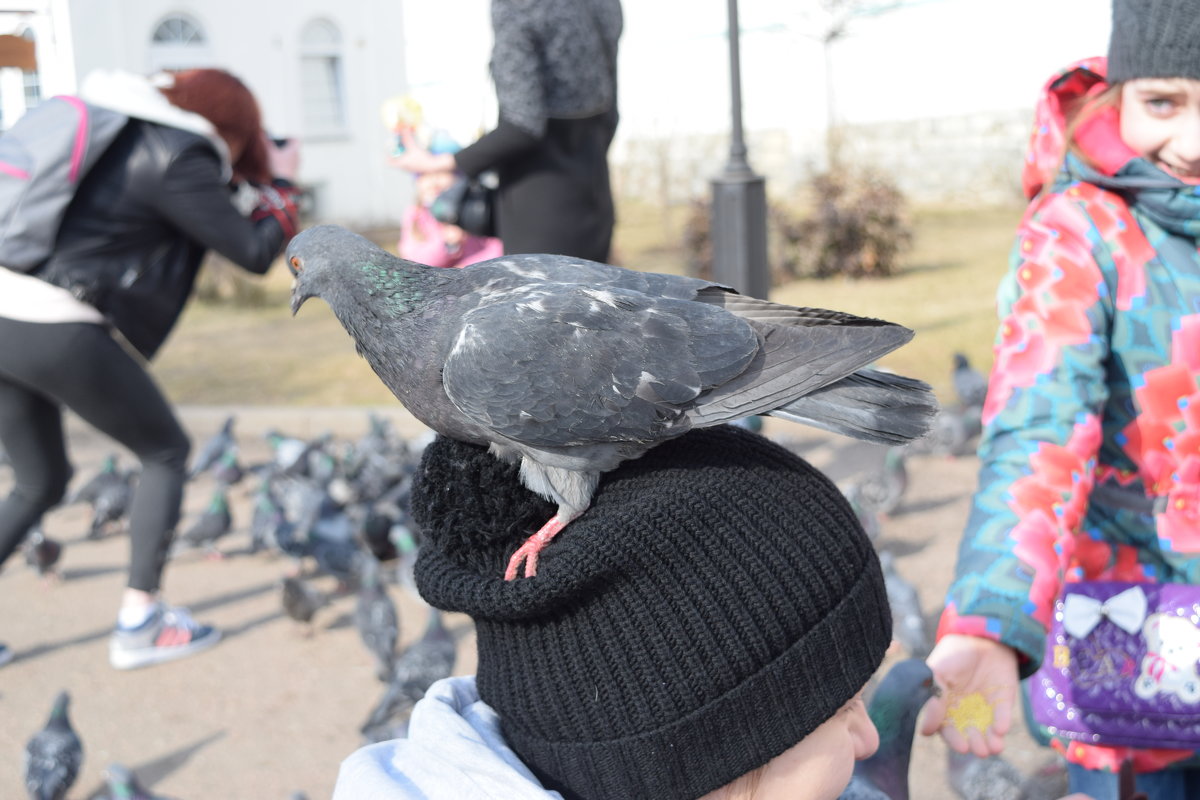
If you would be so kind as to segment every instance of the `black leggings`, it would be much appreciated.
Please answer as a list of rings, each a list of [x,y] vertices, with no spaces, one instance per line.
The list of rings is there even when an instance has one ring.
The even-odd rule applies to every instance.
[[[179,518],[190,441],[152,377],[98,323],[28,323],[0,317],[0,439],[15,469],[15,488],[0,504],[0,561],[2,565],[41,516],[62,500],[72,473],[65,446],[61,406],[66,406],[86,422],[130,450],[141,462],[141,471],[130,514],[131,561],[128,587],[149,592],[158,590],[168,548]]]

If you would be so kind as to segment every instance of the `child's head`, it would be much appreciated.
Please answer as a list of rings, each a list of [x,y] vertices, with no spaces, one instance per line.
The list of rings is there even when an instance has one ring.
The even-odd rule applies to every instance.
[[[1196,0],[1113,0],[1113,23],[1109,46],[1107,80],[1111,84],[1121,84],[1119,99],[1121,137],[1135,152],[1160,168],[1184,179],[1200,179],[1200,2]]]
[[[688,433],[605,475],[590,509],[565,529],[542,555],[536,578],[505,582],[503,570],[514,549],[553,514],[555,508],[519,485],[516,466],[500,463],[483,448],[439,438],[428,448],[413,489],[413,512],[425,535],[415,577],[423,596],[436,607],[469,613],[476,621],[479,656],[477,680],[481,698],[498,711],[507,743],[546,784],[570,797],[694,799],[732,784],[723,795],[733,798],[756,782],[758,800],[785,789],[793,796],[836,798],[850,776],[854,759],[873,752],[878,739],[861,703],[861,691],[882,660],[891,638],[891,617],[877,557],[846,500],[830,481],[793,453],[753,433],[724,427]]]

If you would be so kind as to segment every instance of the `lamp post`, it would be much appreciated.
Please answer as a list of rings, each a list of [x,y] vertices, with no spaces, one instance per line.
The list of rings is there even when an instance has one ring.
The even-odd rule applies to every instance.
[[[723,170],[711,180],[712,190],[711,229],[714,279],[750,296],[767,298],[770,288],[770,278],[767,260],[765,178],[754,173],[746,159],[747,151],[743,134],[741,100],[738,11],[737,0],[727,0],[732,109],[732,127],[729,158]]]

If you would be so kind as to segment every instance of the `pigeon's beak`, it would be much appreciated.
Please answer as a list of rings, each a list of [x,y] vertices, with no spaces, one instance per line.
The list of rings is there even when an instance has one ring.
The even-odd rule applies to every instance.
[[[294,277],[292,284],[291,312],[294,317],[303,304],[310,296],[301,287],[303,267],[303,261],[298,255],[292,255],[287,260],[288,267]]]
[[[299,289],[298,284],[294,284],[293,288],[293,292],[290,305],[292,315],[295,316],[300,308],[310,296]]]

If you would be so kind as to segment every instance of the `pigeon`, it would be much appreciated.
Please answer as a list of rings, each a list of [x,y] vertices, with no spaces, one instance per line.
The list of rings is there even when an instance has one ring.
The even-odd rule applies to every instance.
[[[888,448],[884,456],[883,464],[876,469],[868,472],[852,484],[846,492],[852,506],[860,509],[863,514],[889,515],[897,509],[908,487],[907,458],[905,448],[897,446]]]
[[[313,628],[313,619],[317,611],[326,604],[328,599],[326,595],[297,576],[287,576],[282,579],[281,585],[282,595],[282,605],[286,614],[292,619],[307,626],[307,635],[311,635]]]
[[[377,677],[382,682],[387,682],[392,672],[396,645],[399,635],[399,620],[396,607],[382,582],[379,562],[373,558],[365,558],[362,579],[358,592],[354,613],[355,625],[365,645],[377,663]]]
[[[305,441],[285,434],[275,429],[270,429],[263,435],[270,446],[273,454],[272,458],[274,465],[285,471],[303,471],[302,465],[309,446]]]
[[[912,445],[920,452],[940,454],[955,457],[966,455],[971,452],[969,442],[981,432],[981,407],[975,407],[961,411],[943,407],[937,416],[929,433]]]
[[[878,554],[885,582],[885,589],[893,618],[893,636],[904,649],[907,655],[914,658],[925,658],[931,650],[925,619],[915,587],[896,572],[892,552],[882,549]]]
[[[926,434],[938,407],[930,387],[917,380],[865,368],[912,338],[912,331],[897,324],[829,310],[791,307],[738,294],[728,287],[687,276],[645,273],[564,256],[538,254],[508,255],[449,272],[396,258],[365,238],[336,225],[309,227],[289,243],[286,260],[294,276],[291,305],[293,315],[312,296],[327,302],[375,373],[409,411],[432,430],[458,440],[487,445],[501,458],[520,461],[524,485],[558,505],[555,515],[510,558],[504,578],[535,577],[540,550],[589,506],[601,474],[686,431],[765,413],[878,443],[901,444]]]
[[[213,475],[217,482],[226,486],[233,486],[239,483],[245,476],[245,471],[239,460],[238,448],[236,444],[228,448],[211,468]]]
[[[45,577],[55,575],[55,567],[61,556],[62,546],[59,542],[46,536],[40,524],[31,528],[26,538],[24,548],[26,563],[38,571],[39,576]]]
[[[98,796],[98,800],[165,800],[167,799],[154,794],[142,786],[136,775],[133,771],[121,764],[111,764],[106,769],[104,775],[107,787],[106,792]]]
[[[872,543],[876,542],[880,537],[882,530],[881,520],[877,511],[867,506],[861,495],[861,490],[858,483],[855,483],[843,490],[843,494],[867,536]]]
[[[1016,767],[1000,756],[981,758],[969,753],[964,755],[947,747],[948,775],[951,788],[964,800],[1030,800],[1025,787],[1026,779]]]
[[[952,380],[959,408],[966,409],[975,407],[982,408],[986,399],[988,384],[987,378],[971,366],[966,355],[960,352],[953,354]]]
[[[428,622],[423,636],[404,650],[396,660],[389,682],[381,698],[372,710],[360,730],[369,743],[397,737],[397,725],[402,730],[412,709],[434,682],[452,674],[456,656],[455,642],[443,625],[442,612],[430,606]]]
[[[128,513],[132,502],[135,475],[133,470],[123,471],[118,470],[112,479],[101,482],[92,501],[92,518],[87,535],[87,539],[98,539],[105,535],[106,531],[119,524]]]
[[[280,542],[282,529],[290,524],[286,517],[283,506],[274,487],[274,473],[268,473],[262,477],[256,493],[249,530],[250,536],[250,553],[257,553],[264,549],[281,549]]]
[[[914,658],[897,662],[890,668],[874,691],[868,704],[868,713],[879,734],[880,746],[871,757],[855,763],[853,777],[848,787],[840,796],[840,800],[910,800],[908,772],[917,718],[926,700],[937,691],[932,672],[923,660]]]
[[[235,447],[235,437],[233,431],[235,420],[235,416],[229,416],[225,420],[221,428],[207,440],[197,453],[188,472],[188,479],[194,479],[218,463],[230,448]]]
[[[103,486],[109,483],[121,481],[121,474],[117,468],[118,458],[116,454],[109,453],[104,459],[98,472],[79,486],[68,495],[65,501],[66,506],[78,503],[94,503],[97,496]]]
[[[224,484],[218,484],[215,489],[207,507],[179,537],[178,543],[181,548],[203,548],[213,557],[223,557],[215,545],[216,541],[232,530],[232,518],[229,506],[227,488]]]
[[[70,698],[68,692],[63,690],[56,696],[47,724],[29,739],[25,748],[24,772],[26,789],[31,800],[62,800],[77,779],[83,756],[83,747],[80,738],[71,726],[68,714]]]

